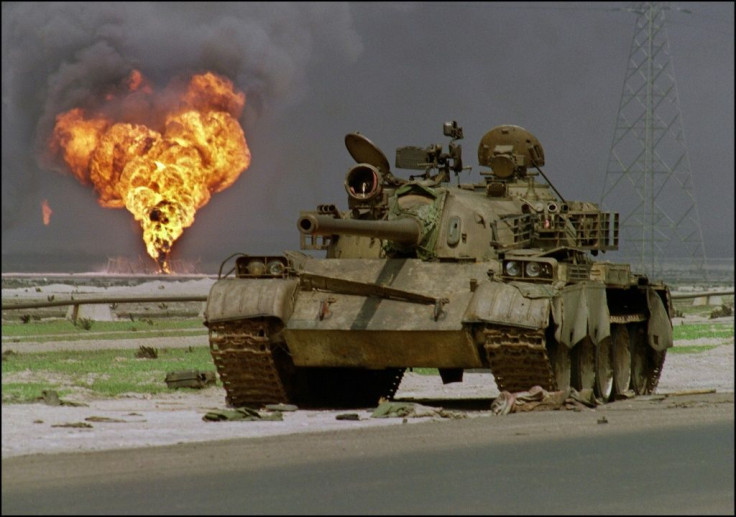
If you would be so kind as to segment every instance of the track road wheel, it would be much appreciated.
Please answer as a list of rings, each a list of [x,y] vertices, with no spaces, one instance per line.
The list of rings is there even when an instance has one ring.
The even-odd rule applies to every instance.
[[[572,366],[572,373],[571,378],[572,386],[579,391],[585,389],[594,389],[595,381],[595,347],[590,339],[587,335],[571,350]]]
[[[630,389],[631,375],[631,356],[629,338],[629,333],[626,325],[620,324],[611,324],[612,359],[614,376],[613,379],[613,388],[614,398],[625,394]]]
[[[570,387],[571,375],[571,362],[570,351],[567,346],[554,340],[548,341],[548,355],[552,368],[557,390],[566,390]]]
[[[595,349],[595,395],[605,402],[609,401],[613,393],[614,373],[612,362],[612,342],[610,336],[600,342]]]

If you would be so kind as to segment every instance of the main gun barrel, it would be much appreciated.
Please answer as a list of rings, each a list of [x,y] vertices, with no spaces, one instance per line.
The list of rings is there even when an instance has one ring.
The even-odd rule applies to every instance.
[[[411,217],[407,217],[389,221],[379,220],[339,219],[328,215],[308,214],[300,217],[297,222],[298,229],[302,233],[308,235],[339,235],[343,234],[374,237],[403,244],[416,245],[420,242],[422,235],[420,224]]]

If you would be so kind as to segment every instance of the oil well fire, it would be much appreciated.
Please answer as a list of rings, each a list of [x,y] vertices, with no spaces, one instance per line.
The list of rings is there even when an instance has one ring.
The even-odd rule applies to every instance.
[[[169,255],[175,242],[194,221],[197,210],[209,202],[212,194],[230,187],[250,164],[251,156],[243,129],[238,121],[245,105],[245,94],[237,90],[229,79],[210,72],[194,75],[187,80],[173,79],[161,93],[157,93],[140,71],[133,69],[121,84],[113,86],[85,104],[58,114],[48,146],[53,156],[83,184],[92,186],[98,195],[98,203],[105,208],[126,208],[141,225],[147,252],[156,262],[159,272],[171,273]]]

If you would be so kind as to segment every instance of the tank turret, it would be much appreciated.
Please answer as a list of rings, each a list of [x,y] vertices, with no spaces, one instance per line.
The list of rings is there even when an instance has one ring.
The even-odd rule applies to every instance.
[[[451,173],[458,175],[465,169],[462,164],[462,148],[454,142],[463,136],[462,128],[454,122],[444,124],[444,133],[452,139],[446,153],[440,143],[425,147],[405,146],[396,149],[396,167],[425,171],[405,179],[394,176],[385,155],[368,139],[358,133],[347,134],[345,141],[349,152],[358,163],[349,169],[343,183],[348,197],[348,211],[339,212],[335,205],[322,205],[317,211],[303,212],[297,223],[301,236],[302,250],[327,250],[328,257],[397,256],[444,260],[489,260],[520,249],[539,249],[541,253],[553,250],[558,258],[585,261],[584,254],[618,249],[618,214],[600,211],[594,203],[565,200],[544,174],[541,167],[545,162],[543,149],[538,139],[522,127],[511,125],[498,126],[485,134],[478,147],[479,164],[490,167],[492,171],[480,171],[486,183],[450,186]],[[536,181],[542,175],[547,182]]]

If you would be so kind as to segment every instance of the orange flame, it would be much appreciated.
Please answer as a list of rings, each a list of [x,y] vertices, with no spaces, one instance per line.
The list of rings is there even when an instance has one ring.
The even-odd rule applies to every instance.
[[[245,106],[245,94],[235,91],[232,83],[226,78],[209,72],[193,76],[173,107],[165,100],[156,104],[166,106],[161,127],[152,128],[147,125],[130,121],[130,116],[124,112],[115,120],[100,109],[89,115],[80,107],[58,115],[50,143],[51,150],[62,158],[76,178],[83,184],[91,184],[98,193],[100,206],[111,208],[127,208],[141,225],[148,254],[157,261],[162,272],[169,272],[168,257],[174,243],[193,222],[196,211],[210,200],[211,194],[228,188],[250,164],[251,155],[242,129],[237,120]],[[139,71],[134,70],[127,81],[128,95],[153,95],[153,89]],[[104,97],[107,102],[116,101],[116,96],[109,93]]]
[[[50,218],[53,213],[46,199],[44,199],[41,203],[42,214],[43,222],[44,225],[48,226],[50,222]]]

